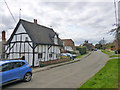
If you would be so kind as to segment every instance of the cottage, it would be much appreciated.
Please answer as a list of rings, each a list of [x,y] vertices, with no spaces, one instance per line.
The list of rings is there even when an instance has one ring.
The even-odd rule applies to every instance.
[[[63,44],[64,46],[64,50],[67,51],[74,51],[75,49],[74,41],[71,39],[62,39]]]
[[[21,57],[26,60],[29,64],[33,66],[37,66],[39,65],[39,61],[44,61],[55,60],[60,59],[60,56],[61,52],[62,42],[57,33],[51,28],[50,28],[37,24],[37,20],[35,18],[33,23],[31,22],[25,21],[27,20],[20,19],[11,36],[7,42],[5,46],[5,54],[6,58],[11,59],[21,58]]]

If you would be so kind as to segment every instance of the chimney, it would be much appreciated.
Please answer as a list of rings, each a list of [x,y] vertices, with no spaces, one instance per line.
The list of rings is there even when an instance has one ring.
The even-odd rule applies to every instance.
[[[37,19],[34,19],[34,23],[38,24],[37,23]]]
[[[4,44],[6,43],[5,32],[6,31],[2,31],[2,59],[5,58],[5,45]]]
[[[2,41],[5,42],[6,40],[5,35],[5,31],[2,31]]]

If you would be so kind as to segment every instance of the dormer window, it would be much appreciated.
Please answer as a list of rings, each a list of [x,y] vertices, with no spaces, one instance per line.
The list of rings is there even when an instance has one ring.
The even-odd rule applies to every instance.
[[[54,44],[58,44],[58,39],[56,35],[54,37]]]

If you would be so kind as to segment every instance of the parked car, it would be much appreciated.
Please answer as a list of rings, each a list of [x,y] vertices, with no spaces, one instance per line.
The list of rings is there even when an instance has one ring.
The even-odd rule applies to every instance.
[[[73,59],[77,57],[77,55],[69,53],[62,53],[61,56],[66,56],[71,58],[69,59]]]
[[[61,56],[69,56],[65,53],[61,53]]]
[[[22,80],[27,82],[31,80],[32,76],[32,70],[30,65],[24,60],[4,60],[0,61],[0,73],[1,71],[0,76],[2,79],[1,81],[0,79],[0,85],[4,85],[9,83],[14,82],[18,80]]]
[[[97,48],[94,48],[94,51],[97,51]]]
[[[72,57],[72,54],[68,53],[66,53],[68,57]]]
[[[72,53],[72,57],[75,58],[78,56],[74,54],[73,55]]]

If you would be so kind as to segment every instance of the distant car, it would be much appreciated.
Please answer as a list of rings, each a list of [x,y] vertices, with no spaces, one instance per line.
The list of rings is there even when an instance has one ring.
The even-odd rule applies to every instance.
[[[94,48],[94,51],[97,51],[97,48]]]
[[[70,58],[71,59],[75,59],[77,56],[78,55],[67,53],[66,53]]]
[[[65,53],[61,53],[61,56],[69,56]]]
[[[75,58],[78,56],[74,54],[73,55],[72,53],[72,57]]]
[[[27,82],[31,80],[32,76],[32,70],[30,65],[24,60],[3,60],[1,61],[0,62],[0,75],[1,79],[0,80],[0,85],[4,85],[9,83],[14,82],[18,80],[23,80]]]
[[[68,57],[72,57],[72,54],[68,53],[66,53]]]

